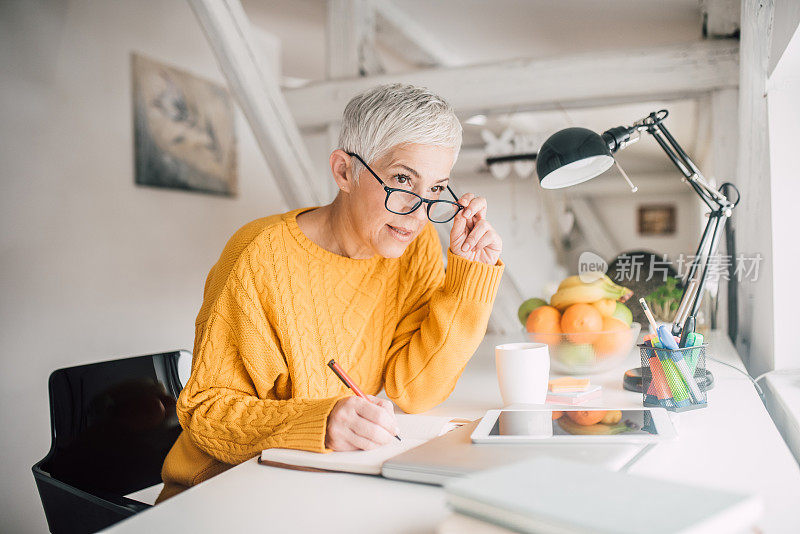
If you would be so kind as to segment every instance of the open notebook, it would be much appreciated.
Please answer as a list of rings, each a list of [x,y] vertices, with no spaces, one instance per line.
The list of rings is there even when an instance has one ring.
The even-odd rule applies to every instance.
[[[403,441],[394,440],[389,444],[382,447],[366,451],[355,451],[319,453],[289,449],[274,448],[263,450],[258,463],[268,465],[296,469],[337,471],[364,474],[381,475],[381,465],[387,460],[403,452],[441,435],[463,424],[470,423],[466,420],[444,416],[432,416],[400,414],[396,416],[399,429],[399,435]]]

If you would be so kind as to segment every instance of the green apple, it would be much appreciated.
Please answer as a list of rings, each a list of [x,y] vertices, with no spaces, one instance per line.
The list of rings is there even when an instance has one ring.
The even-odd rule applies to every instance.
[[[547,302],[542,299],[538,298],[531,298],[524,301],[521,305],[518,310],[518,315],[520,322],[524,325],[526,325],[527,319],[529,314],[535,309],[539,307],[547,304]]]
[[[615,311],[613,312],[612,317],[616,318],[624,322],[630,326],[632,324],[633,318],[632,313],[628,307],[624,303],[617,302]]]
[[[578,368],[594,364],[595,360],[594,347],[590,344],[574,344],[565,342],[559,345],[556,349],[556,356],[561,362],[570,367]]]

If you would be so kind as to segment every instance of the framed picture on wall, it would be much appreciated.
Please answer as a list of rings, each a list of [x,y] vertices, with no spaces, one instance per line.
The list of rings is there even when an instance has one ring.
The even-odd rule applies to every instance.
[[[132,57],[132,80],[135,174],[135,184],[185,190],[235,197],[237,189],[237,144],[235,132],[234,110],[230,95],[223,87],[182,70],[134,53]]]
[[[643,205],[638,207],[638,234],[646,236],[666,236],[673,235],[676,231],[676,207],[673,205]]]

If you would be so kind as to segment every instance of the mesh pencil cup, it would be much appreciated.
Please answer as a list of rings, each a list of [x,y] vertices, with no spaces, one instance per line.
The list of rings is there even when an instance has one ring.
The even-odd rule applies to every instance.
[[[706,380],[706,353],[707,344],[671,350],[643,345],[639,345],[641,355],[643,404],[649,407],[662,407],[675,412],[707,407]]]

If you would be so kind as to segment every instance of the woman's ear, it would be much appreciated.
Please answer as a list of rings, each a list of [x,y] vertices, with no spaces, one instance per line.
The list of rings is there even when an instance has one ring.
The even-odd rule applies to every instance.
[[[331,154],[329,160],[332,174],[340,190],[347,193],[351,192],[354,182],[351,170],[351,162],[352,158],[344,151],[340,149],[336,149]]]

